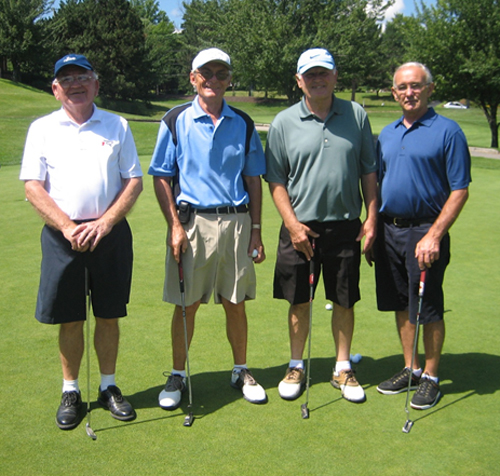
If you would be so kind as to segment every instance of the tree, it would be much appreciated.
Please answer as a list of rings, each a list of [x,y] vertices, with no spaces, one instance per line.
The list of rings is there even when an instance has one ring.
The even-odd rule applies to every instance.
[[[339,84],[351,90],[351,100],[355,101],[356,88],[370,80],[371,75],[377,72],[379,65],[381,38],[381,20],[385,11],[392,3],[379,0],[339,0],[331,2],[325,10],[318,36],[319,43],[326,45],[335,57],[339,70]]]
[[[3,76],[7,60],[11,62],[13,70],[12,80],[20,82],[22,69],[29,70],[29,63],[36,63],[38,58],[40,58],[43,45],[42,36],[43,31],[39,20],[48,13],[54,0],[0,0],[0,55],[2,67],[0,71],[0,77]]]
[[[150,70],[145,43],[144,26],[137,12],[127,0],[68,0],[62,3],[50,22],[51,37],[54,47],[54,60],[70,52],[85,54],[98,72],[100,79],[100,95],[105,98],[136,99],[147,99],[149,91],[154,83],[147,72]]]
[[[451,99],[467,98],[478,104],[482,109],[487,119],[491,134],[491,147],[498,148],[498,132],[497,111],[500,104],[500,11],[499,0],[437,0],[436,5],[430,8],[422,4],[417,15],[421,25],[420,33],[413,38],[411,47],[414,58],[426,64],[434,74],[437,90],[441,96]]]
[[[173,92],[177,93],[179,89],[180,65],[177,57],[182,45],[179,34],[176,32],[174,24],[170,21],[166,13],[160,10],[158,0],[129,0],[132,6],[138,14],[143,22],[146,42],[145,46],[147,53],[148,63],[150,66],[148,73],[149,78],[155,86],[156,94],[158,95],[163,92]]]
[[[382,35],[379,51],[379,55],[380,59],[377,73],[378,77],[378,86],[374,82],[373,86],[384,87],[388,87],[392,86],[393,76],[395,69],[400,65],[407,61],[411,61],[412,59],[408,52],[410,47],[411,41],[415,33],[420,31],[420,25],[416,17],[412,16],[404,16],[398,13],[391,21],[387,23]],[[371,84],[370,78],[364,84]]]

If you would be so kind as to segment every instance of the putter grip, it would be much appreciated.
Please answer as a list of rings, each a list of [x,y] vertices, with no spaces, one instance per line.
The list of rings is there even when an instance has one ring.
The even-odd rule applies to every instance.
[[[424,271],[421,271],[419,287],[419,297],[423,297],[425,287],[426,275],[426,270],[422,270]]]
[[[182,261],[179,261],[178,266],[179,281],[180,291],[182,293],[184,293],[185,289],[184,288],[184,283],[183,270]]]

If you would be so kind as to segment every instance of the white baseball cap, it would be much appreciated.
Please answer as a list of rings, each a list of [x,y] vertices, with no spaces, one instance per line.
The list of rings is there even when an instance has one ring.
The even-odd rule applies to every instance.
[[[302,74],[308,70],[314,67],[322,67],[331,70],[335,69],[335,62],[333,57],[326,49],[318,48],[314,48],[303,52],[299,58],[297,65],[297,73]]]
[[[217,48],[210,48],[201,51],[194,59],[192,63],[192,71],[196,70],[210,62],[215,62],[220,63],[225,65],[229,68],[231,68],[231,64],[229,55]]]

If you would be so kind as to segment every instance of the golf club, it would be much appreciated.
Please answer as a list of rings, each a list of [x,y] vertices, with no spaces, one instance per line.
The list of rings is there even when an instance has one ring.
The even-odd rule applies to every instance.
[[[410,414],[408,406],[411,386],[414,361],[417,348],[419,333],[419,326],[420,316],[425,285],[426,275],[426,270],[421,271],[418,297],[419,297],[417,313],[416,318],[416,325],[414,341],[408,384],[406,400],[405,409],[407,419],[402,429],[403,433],[409,433],[412,427],[414,422],[410,418]]]
[[[88,270],[89,269],[85,268],[85,283],[86,305],[86,314],[85,312],[86,320],[85,326],[86,328],[86,334],[85,338],[86,342],[86,356],[87,378],[87,413],[86,432],[88,436],[95,440],[97,439],[97,436],[91,427],[91,419],[90,396],[90,352],[91,348],[90,343],[90,309],[91,301],[89,281],[89,275]]]
[[[185,295],[184,276],[183,274],[182,257],[180,257],[178,265],[179,281],[181,298],[182,314],[183,318],[184,334],[186,357],[188,388],[189,401],[188,408],[191,410],[192,408],[192,399],[191,378],[190,373],[189,352],[189,348],[187,330],[186,314]],[[182,425],[190,427],[194,421],[194,417],[192,411],[190,411],[186,416]]]
[[[309,325],[308,348],[308,360],[307,365],[306,388],[306,402],[301,405],[301,411],[303,419],[309,419],[309,411],[308,406],[309,398],[310,376],[311,350],[312,319],[312,307],[314,291],[314,283],[315,279],[314,274],[314,261],[311,257],[310,264],[309,283],[310,287],[309,310]],[[314,254],[315,246],[315,241],[313,237],[311,245]]]

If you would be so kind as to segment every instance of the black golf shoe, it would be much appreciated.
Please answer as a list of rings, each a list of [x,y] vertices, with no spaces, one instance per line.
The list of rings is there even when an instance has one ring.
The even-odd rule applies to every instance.
[[[64,392],[62,395],[61,403],[57,411],[56,418],[56,423],[59,428],[63,430],[71,430],[78,426],[84,416],[84,406],[82,403],[80,392],[72,391],[70,392]]]
[[[411,407],[418,410],[425,410],[430,408],[437,404],[441,396],[440,388],[439,385],[432,380],[424,377],[420,379],[419,386],[413,397],[411,401]]]
[[[115,386],[109,386],[104,392],[99,389],[98,400],[99,404],[110,411],[113,418],[123,421],[129,421],[136,418],[136,413],[131,405],[123,396],[119,388]]]

